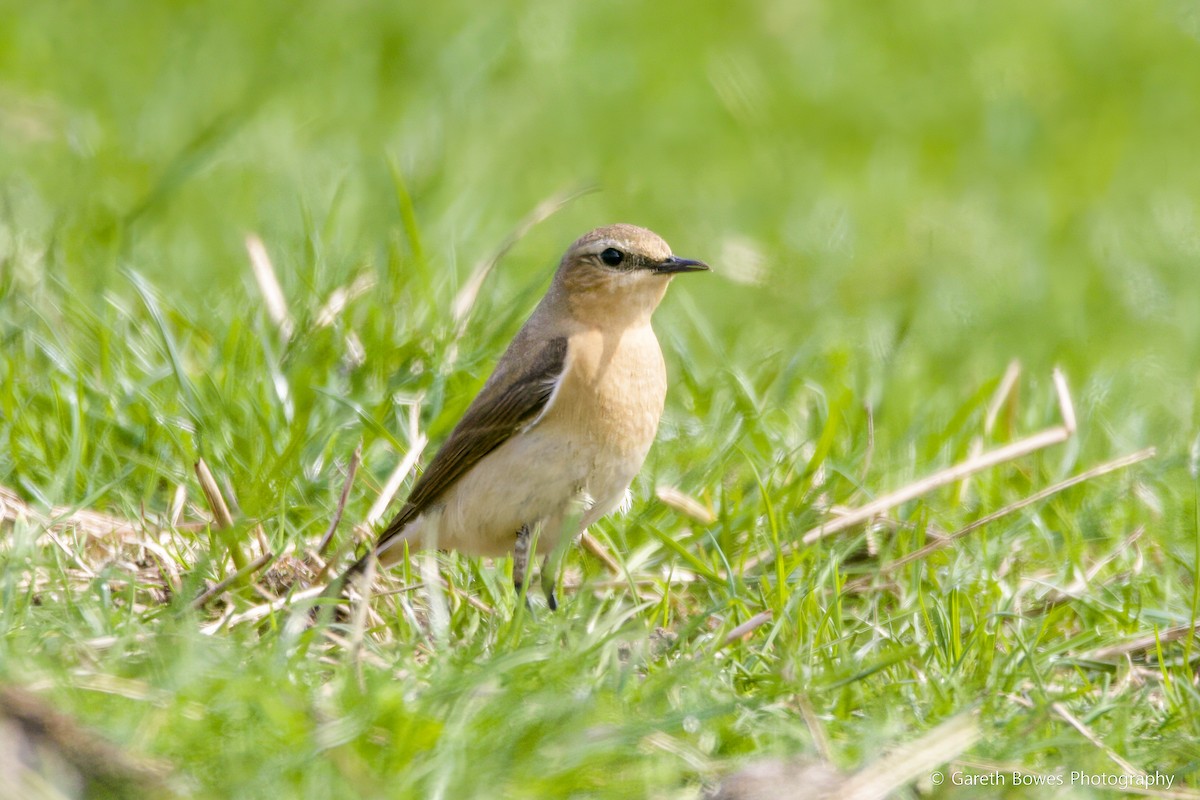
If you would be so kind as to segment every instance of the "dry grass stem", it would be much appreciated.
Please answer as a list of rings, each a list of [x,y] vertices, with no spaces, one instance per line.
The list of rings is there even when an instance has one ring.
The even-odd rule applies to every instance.
[[[196,474],[202,490],[206,498],[214,519],[215,526],[219,528],[230,528],[233,524],[233,520],[225,500],[209,468],[203,459],[199,459],[194,466]]]
[[[248,622],[254,622],[262,619],[269,615],[277,612],[291,603],[304,600],[320,597],[325,588],[321,585],[296,592],[290,596],[277,599],[270,602],[258,605],[239,613],[232,613],[228,612],[219,619],[200,628],[201,634],[212,635],[225,628]]]
[[[352,617],[349,654],[350,660],[354,667],[357,681],[360,688],[365,691],[365,685],[362,672],[362,661],[361,656],[363,640],[366,629],[367,613],[371,596],[371,588],[376,576],[378,561],[376,557],[372,556],[367,560],[367,564],[359,582],[361,597],[355,602]]]
[[[670,576],[634,577],[627,579],[587,580],[577,577],[564,577],[561,584],[563,590],[577,590],[585,587],[598,592],[605,592],[624,589],[632,585],[638,587],[654,587],[662,585],[679,586],[686,586],[697,582],[701,580],[698,576],[685,570],[674,570]]]
[[[979,726],[971,716],[964,714],[947,720],[916,739],[903,745],[861,769],[845,781],[836,796],[841,800],[881,800],[892,796],[898,789],[914,780],[926,776],[937,767],[949,762],[976,744],[982,738]]]
[[[1054,702],[1051,707],[1058,715],[1086,738],[1090,742],[1102,751],[1129,776],[1140,776],[1145,777],[1146,773],[1130,763],[1108,746],[1087,726],[1070,712],[1062,702]]]
[[[826,730],[807,695],[798,694],[793,698],[796,706],[800,712],[811,735],[816,749],[822,760],[827,763],[832,763],[834,758],[834,750]]]
[[[375,284],[374,277],[368,273],[363,273],[356,277],[348,287],[340,287],[332,292],[326,302],[318,312],[315,319],[315,326],[319,328],[327,327],[333,324],[350,302],[368,292]]]
[[[1042,599],[1044,608],[1048,609],[1067,601],[1082,599],[1094,580],[1101,570],[1130,549],[1145,532],[1145,527],[1139,526],[1116,548],[1105,557],[1099,560],[1088,568],[1085,573],[1065,587],[1051,586]],[[1120,580],[1129,573],[1122,573],[1109,579],[1109,582]]]
[[[1200,622],[1193,625],[1182,625],[1160,631],[1156,634],[1147,634],[1116,645],[1101,648],[1091,652],[1086,658],[1104,661],[1116,659],[1135,653],[1148,650],[1160,644],[1168,644],[1185,638],[1193,633],[1200,635]]]
[[[800,540],[807,545],[871,519],[875,516],[973,474],[1016,459],[1066,440],[1070,435],[1065,427],[1057,427],[1033,435],[1025,439],[985,453],[922,479],[856,509],[832,523],[814,528],[804,534]]]
[[[415,466],[428,442],[427,438],[419,429],[419,415],[421,400],[419,397],[408,403],[408,438],[411,444],[407,453],[390,475],[375,502],[369,510],[365,520],[355,529],[361,534],[370,535],[372,528],[380,521],[405,479]]]
[[[76,553],[63,542],[59,538],[53,530],[47,530],[45,534],[64,554],[67,558],[89,578],[95,578],[97,573]]]
[[[176,487],[168,513],[167,519],[168,523],[171,527],[177,526],[187,502],[187,491],[186,484],[180,483]]]
[[[227,532],[233,525],[233,520],[224,498],[211,472],[203,459],[199,459],[194,466],[198,480],[214,517],[214,526],[218,531]],[[237,571],[244,571],[250,564],[239,544],[232,535],[223,535],[222,539]]]
[[[342,518],[355,475],[361,461],[362,445],[361,440],[355,450],[347,467],[346,475],[335,512],[325,533],[320,540],[317,551],[318,555],[324,556],[332,541],[338,526]]]
[[[1109,473],[1123,469],[1154,457],[1156,453],[1155,448],[1147,448],[1129,455],[1103,463],[1084,472],[1039,491],[970,523],[946,537],[939,539],[878,568],[876,576],[889,574],[909,564],[922,559],[973,532],[1000,519],[1077,485]],[[849,582],[846,588],[850,590],[861,590],[869,584],[870,578]]]
[[[1021,372],[1020,362],[1014,359],[1009,363],[1003,376],[989,404],[985,417],[984,434],[989,436],[994,432],[995,425],[1001,411],[1014,395],[1014,391]]]
[[[759,628],[768,623],[773,619],[773,612],[769,610],[758,613],[745,622],[732,629],[723,639],[720,646],[725,647],[747,638],[752,633]]]
[[[1056,393],[1060,408],[1060,412],[1063,422],[1063,426],[1069,436],[1074,434],[1077,428],[1077,419],[1065,376],[1060,369],[1053,370],[1052,376],[1056,389]]]
[[[448,640],[450,618],[449,609],[445,598],[448,582],[440,575],[436,553],[425,553],[417,556],[418,573],[422,579],[428,611],[428,617],[434,641],[439,644]]]
[[[390,475],[375,502],[370,509],[361,527],[365,532],[369,532],[382,518],[405,479],[415,466],[427,443],[426,437],[422,434],[417,437],[407,453]]]
[[[245,567],[232,574],[203,592],[192,601],[190,605],[195,609],[202,608],[215,598],[222,594],[235,584],[243,582],[251,575],[259,571],[274,559],[274,553],[266,552]]]
[[[472,595],[457,588],[452,585],[444,578],[439,575],[439,579],[441,587],[444,591],[454,596],[482,613],[490,616],[494,614],[494,610],[491,606]]]
[[[279,330],[285,340],[290,339],[294,331],[294,324],[290,317],[285,298],[272,263],[261,238],[254,234],[246,234],[245,244],[255,278],[267,309],[269,317]]]
[[[716,520],[716,515],[697,499],[683,492],[676,487],[663,485],[656,488],[656,497],[666,505],[699,523],[706,526],[713,524]]]
[[[0,485],[0,522],[14,522],[24,519],[39,527],[62,530],[74,529],[91,538],[102,539],[126,539],[139,537],[143,531],[144,524],[86,509],[77,510],[66,507],[52,507],[48,514],[38,511],[23,500],[14,490]]]
[[[898,506],[974,474],[1068,440],[1075,432],[1075,416],[1065,379],[1057,368],[1054,377],[1063,423],[1004,446],[982,453],[978,456],[942,470],[872,501],[839,518],[822,524],[806,532],[800,539],[801,544],[810,545],[819,540],[856,526]],[[796,548],[795,542],[780,547],[778,552],[766,552],[746,560],[743,568],[747,571],[772,563],[778,556],[788,554]]]
[[[456,295],[452,304],[452,315],[461,335],[477,300],[480,290],[487,277],[504,255],[534,227],[577,198],[591,192],[592,188],[587,188],[560,192],[545,199],[523,218],[492,255],[477,264],[468,280]]]
[[[583,549],[601,561],[610,573],[620,576],[623,572],[619,563],[610,553],[608,549],[592,535],[585,531],[580,535],[579,542]]]

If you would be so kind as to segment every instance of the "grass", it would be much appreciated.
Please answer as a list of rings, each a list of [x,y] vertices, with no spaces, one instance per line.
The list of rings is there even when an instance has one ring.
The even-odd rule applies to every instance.
[[[1130,769],[1172,775],[1175,793],[1200,781],[1197,619],[1200,291],[1200,172],[1187,131],[1200,128],[1197,16],[1186,2],[1096,6],[1060,0],[1000,6],[760,2],[747,6],[516,3],[478,8],[264,2],[240,7],[131,3],[71,6],[0,3],[0,479],[4,488],[0,585],[0,684],[23,688],[129,754],[163,764],[171,792],[204,797],[698,797],[723,776],[765,758],[823,760],[850,774],[970,718],[978,732],[891,787],[904,796],[993,796],[997,789],[932,783],[928,773],[1122,774]],[[426,458],[445,437],[546,284],[557,255],[581,231],[617,219],[651,226],[716,273],[677,281],[656,320],[672,379],[665,419],[628,513],[591,530],[622,564],[617,577],[580,549],[568,555],[561,612],[524,612],[510,592],[507,563],[438,556],[448,589],[435,592],[417,569],[379,579],[368,617],[309,625],[303,558],[329,527],[356,445],[363,451],[334,546],[345,547],[396,465],[428,439]],[[1079,422],[1071,438],[904,501],[863,525],[803,545],[803,534],[935,472],[1062,423],[1053,367],[1063,368]],[[1157,454],[1011,511],[906,564],[905,556],[1057,483],[1150,446]],[[287,338],[263,301],[244,242],[262,237],[295,331]],[[285,557],[199,610],[193,598],[233,573],[230,540],[252,561],[266,549]],[[233,526],[217,532],[193,465],[203,458],[232,511]],[[519,232],[460,321],[455,301],[514,231]],[[286,601],[254,621],[214,624],[264,605],[268,594]],[[92,795],[139,794],[135,782],[91,785]],[[541,222],[546,201],[595,186]],[[1107,796],[1113,790],[1068,784],[1063,796]]]

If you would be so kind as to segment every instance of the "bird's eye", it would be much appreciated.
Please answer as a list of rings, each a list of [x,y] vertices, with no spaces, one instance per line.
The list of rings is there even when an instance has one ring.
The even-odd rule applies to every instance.
[[[615,248],[608,248],[600,253],[600,258],[604,264],[614,267],[620,265],[625,258],[625,254],[621,251]]]

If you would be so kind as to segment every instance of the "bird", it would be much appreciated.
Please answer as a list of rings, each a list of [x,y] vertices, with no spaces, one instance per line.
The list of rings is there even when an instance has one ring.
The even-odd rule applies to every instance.
[[[711,269],[703,261],[675,256],[660,235],[636,225],[616,224],[593,229],[570,245],[554,273],[550,287],[498,361],[492,373],[373,546],[338,579],[337,586],[364,569],[372,557],[389,567],[404,557],[407,549],[454,550],[471,556],[513,556],[513,586],[520,597],[526,578],[531,547],[542,557],[541,582],[548,608],[557,609],[550,557],[597,520],[628,503],[629,488],[651,448],[664,406],[667,382],[664,358],[650,320],[675,275]]]

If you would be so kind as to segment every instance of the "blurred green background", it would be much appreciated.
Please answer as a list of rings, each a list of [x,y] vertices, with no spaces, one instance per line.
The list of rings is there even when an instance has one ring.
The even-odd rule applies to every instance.
[[[742,287],[722,278],[689,287],[697,305],[720,324],[730,359],[815,339],[852,344],[862,358],[907,360],[906,345],[952,380],[972,367],[988,371],[1016,356],[1038,370],[1060,361],[1083,380],[1099,365],[1120,369],[1129,389],[1158,385],[1144,400],[1180,415],[1200,344],[1196,307],[1200,172],[1192,132],[1200,129],[1200,13],[1192,3],[821,3],[460,3],[4,3],[0,28],[0,224],[5,281],[56,277],[87,293],[130,290],[117,271],[125,264],[171,286],[171,300],[219,318],[248,281],[241,235],[257,230],[271,248],[292,297],[323,293],[361,265],[400,269],[394,250],[406,248],[389,160],[404,174],[432,270],[460,277],[540,201],[560,190],[595,184],[601,191],[575,203],[522,242],[488,292],[502,298],[550,268],[566,242],[598,223],[627,219],[660,230],[680,252],[710,259],[722,273],[757,264],[763,285]]]
[[[200,453],[237,489],[244,518],[261,521],[274,543],[312,541],[326,526],[348,454],[364,439],[366,464],[346,517],[358,522],[407,441],[395,396],[426,392],[421,429],[439,443],[545,285],[562,249],[592,226],[623,220],[656,229],[681,255],[708,260],[715,273],[677,281],[656,320],[673,380],[663,434],[636,489],[635,516],[601,531],[654,566],[684,564],[655,535],[715,563],[714,544],[742,554],[770,547],[764,519],[794,538],[827,511],[804,487],[827,455],[833,502],[860,501],[966,456],[993,387],[1012,358],[1026,367],[1014,413],[989,446],[1058,421],[1049,370],[1064,367],[1081,418],[1078,438],[1065,448],[981,478],[972,490],[932,498],[929,511],[947,530],[1104,459],[1154,444],[1161,454],[1137,479],[1081,491],[1037,520],[954,552],[952,563],[842,615],[839,566],[823,548],[799,553],[792,599],[753,583],[697,588],[682,601],[697,621],[719,611],[732,624],[767,606],[807,620],[728,662],[711,661],[689,614],[663,619],[704,667],[650,660],[658,682],[620,683],[617,656],[563,621],[573,651],[542,630],[537,646],[467,610],[454,620],[464,650],[427,662],[383,651],[426,682],[415,689],[368,671],[368,689],[388,698],[363,711],[345,674],[336,699],[362,725],[347,735],[364,762],[325,760],[326,668],[267,637],[201,638],[186,617],[173,632],[188,646],[128,644],[137,657],[78,655],[79,642],[140,629],[97,587],[77,618],[53,605],[1,620],[10,680],[91,663],[206,705],[214,728],[190,725],[183,700],[155,718],[187,734],[135,734],[156,711],[59,692],[118,739],[192,764],[211,793],[262,791],[278,768],[298,794],[322,796],[355,774],[347,795],[408,768],[407,742],[439,740],[443,700],[484,684],[471,659],[506,676],[537,662],[538,702],[504,696],[440,740],[459,747],[406,784],[484,792],[498,774],[568,796],[570,787],[675,787],[750,751],[810,751],[807,727],[771,703],[804,680],[844,767],[984,697],[996,704],[995,758],[1060,767],[1068,731],[1050,714],[1032,723],[997,691],[1022,691],[1064,652],[1195,619],[1195,466],[1200,444],[1200,6],[1181,0],[1136,3],[769,0],[746,2],[595,2],[0,2],[0,480],[34,503],[93,506],[131,516],[162,511]],[[919,606],[978,602],[979,631],[1012,613],[1011,553],[1030,570],[1063,566],[1065,585],[1140,525],[1149,526],[1150,564],[1066,614],[1027,641],[998,640],[970,669],[903,627]],[[1095,724],[1143,766],[1160,756],[1193,776],[1200,756],[1181,731],[1200,698],[1181,676],[1166,706],[1135,680]],[[493,271],[460,341],[449,313],[456,291],[540,203],[594,187],[527,233]],[[251,231],[263,238],[302,334],[286,346],[266,318],[243,243]],[[655,721],[695,712],[715,727],[689,739],[704,755],[626,761]],[[718,511],[710,533],[649,502],[655,483],[678,483]],[[331,293],[366,273],[376,288],[351,302],[327,334],[314,323]],[[579,746],[577,784],[544,771],[547,730]],[[514,757],[470,735],[519,718]],[[474,592],[507,587],[487,569],[454,563]],[[566,720],[558,676],[572,687],[601,687]],[[1079,669],[1063,692],[1087,698],[1109,678]],[[289,700],[260,689],[283,673],[291,680]],[[366,361],[348,364],[342,338],[354,334]],[[806,469],[812,443],[828,428],[831,440]],[[213,739],[221,724],[244,738]],[[597,741],[591,723],[619,733]]]

